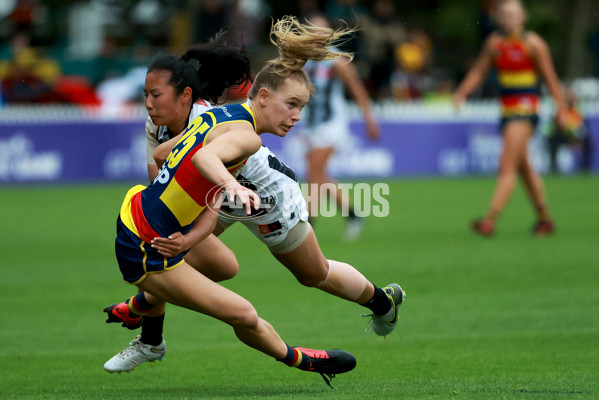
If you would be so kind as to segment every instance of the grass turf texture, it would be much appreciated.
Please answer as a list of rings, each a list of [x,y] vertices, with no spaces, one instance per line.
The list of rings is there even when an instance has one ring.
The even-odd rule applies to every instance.
[[[361,240],[348,246],[342,239],[342,218],[319,218],[315,230],[326,256],[353,264],[378,286],[397,280],[408,293],[397,330],[386,339],[362,332],[367,320],[358,317],[365,309],[313,289],[302,287],[242,225],[231,228],[222,238],[236,252],[242,271],[226,286],[248,298],[289,344],[320,348],[342,348],[352,352],[359,361],[355,370],[334,379],[332,392],[317,375],[285,367],[239,342],[228,325],[181,308],[167,306],[166,335],[168,353],[162,363],[144,364],[129,374],[108,374],[101,367],[106,360],[125,347],[135,333],[104,321],[103,306],[130,296],[136,289],[122,282],[113,251],[116,214],[128,185],[52,187],[5,187],[0,189],[1,228],[0,333],[0,398],[98,399],[251,398],[348,398],[467,399],[599,398],[599,251],[599,185],[596,177],[547,178],[546,182],[551,208],[558,226],[555,237],[533,238],[529,233],[534,219],[522,187],[518,188],[497,227],[494,239],[479,238],[468,230],[468,223],[484,211],[494,184],[493,178],[392,181],[389,194],[390,214],[387,218],[369,218]]]

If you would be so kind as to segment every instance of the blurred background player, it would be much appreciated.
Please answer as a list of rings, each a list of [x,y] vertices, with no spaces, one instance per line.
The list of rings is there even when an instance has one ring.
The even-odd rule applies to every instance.
[[[368,137],[374,140],[380,136],[379,128],[372,113],[370,101],[366,90],[357,73],[355,66],[345,56],[338,59],[318,62],[310,61],[303,68],[316,87],[316,93],[308,104],[308,115],[305,121],[305,126],[301,132],[308,146],[306,157],[307,165],[307,180],[310,185],[310,198],[314,200],[309,203],[310,214],[313,218],[317,216],[319,203],[328,199],[334,202],[343,210],[347,210],[348,216],[346,232],[346,238],[351,241],[358,238],[362,228],[363,222],[354,212],[353,206],[347,196],[342,196],[341,190],[326,190],[326,199],[320,199],[322,185],[328,183],[335,183],[334,179],[330,176],[327,170],[327,164],[334,151],[344,145],[348,140],[350,134],[349,129],[349,118],[344,89],[348,90],[355,99],[363,113]],[[308,18],[309,23],[322,27],[330,27],[326,17],[320,14],[314,14]],[[331,51],[339,51],[333,47]],[[316,193],[311,192],[316,189]]]
[[[269,195],[275,194],[276,200],[268,204],[274,209],[267,211],[261,208],[249,219],[244,211],[221,213],[214,232],[218,235],[238,220],[266,245],[274,256],[291,271],[300,283],[366,306],[371,310],[372,326],[374,333],[385,336],[397,326],[397,313],[404,295],[398,284],[391,284],[384,288],[377,288],[351,265],[326,258],[319,247],[315,234],[307,220],[308,213],[295,173],[264,146],[257,153],[249,157],[237,180],[254,190],[266,188]],[[244,49],[226,43],[222,35],[209,43],[195,46],[182,57],[164,56],[157,59],[149,67],[145,87],[149,117],[146,125],[148,149],[148,170],[151,181],[158,175],[158,169],[153,157],[157,158],[161,167],[172,148],[182,135],[172,135],[203,112],[213,108],[209,102],[216,103],[226,87],[250,80],[249,61]],[[191,248],[185,256],[185,261],[214,281],[230,279],[237,273],[239,266],[232,251],[212,234]],[[164,304],[160,304],[144,315],[140,339],[115,358],[119,365],[111,368],[127,372],[143,362],[156,358],[146,347],[159,345],[163,339]],[[156,238],[152,244],[163,256],[174,257],[188,249],[182,235],[172,235],[172,238]],[[189,64],[195,60],[200,67],[196,73]],[[220,63],[228,63],[228,69],[219,68]],[[157,127],[153,121],[166,124]]]
[[[516,174],[520,175],[535,210],[537,219],[532,229],[533,235],[542,236],[554,233],[554,223],[548,211],[545,193],[541,177],[533,169],[528,156],[528,142],[534,133],[538,121],[539,103],[539,77],[543,78],[555,102],[557,109],[556,121],[562,127],[566,119],[567,108],[559,81],[555,72],[549,48],[544,40],[536,33],[523,29],[526,18],[525,10],[520,0],[504,0],[498,2],[494,11],[499,29],[488,37],[479,56],[454,94],[454,103],[458,108],[472,91],[483,82],[492,64],[498,70],[498,80],[501,91],[501,129],[503,144],[503,152],[501,156],[497,181],[489,209],[484,217],[473,222],[472,229],[477,233],[484,236],[493,236],[497,219],[508,202],[516,183]]]

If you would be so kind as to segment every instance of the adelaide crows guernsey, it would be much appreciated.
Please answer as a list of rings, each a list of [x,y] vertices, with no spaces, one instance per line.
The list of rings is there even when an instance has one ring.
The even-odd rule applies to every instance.
[[[167,126],[156,126],[153,122],[150,116],[147,117],[145,128],[146,134],[147,160],[149,164],[156,164],[153,155],[156,148],[161,144],[169,140],[181,132],[171,132]],[[213,107],[208,101],[200,99],[195,103],[192,106],[186,122],[186,127],[199,115]]]
[[[501,37],[497,43],[496,54],[493,60],[493,64],[498,72],[498,79],[501,91],[501,99],[502,117],[508,117],[515,115],[534,115],[538,114],[539,93],[539,82],[537,70],[535,63],[530,54],[525,42],[526,33],[519,35],[513,35],[506,37]]]
[[[166,237],[175,232],[188,233],[195,220],[219,190],[218,186],[206,179],[194,166],[191,161],[194,154],[206,144],[207,137],[214,129],[223,124],[245,122],[250,123],[255,131],[255,122],[253,114],[249,106],[245,104],[235,104],[212,109],[195,118],[170,153],[155,180],[146,188],[140,185],[130,189],[121,208],[120,216],[125,226],[144,241],[149,242],[155,237]],[[227,167],[233,175],[247,160]]]

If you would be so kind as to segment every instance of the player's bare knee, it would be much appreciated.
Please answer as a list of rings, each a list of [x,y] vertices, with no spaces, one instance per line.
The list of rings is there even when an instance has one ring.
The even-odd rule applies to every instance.
[[[253,329],[258,326],[259,318],[257,312],[253,306],[248,302],[244,302],[244,304],[239,306],[235,311],[233,316],[227,322],[236,329],[242,328],[243,329]]]
[[[239,271],[239,264],[234,254],[232,253],[224,259],[222,266],[218,271],[219,277],[221,281],[231,279],[236,276]]]

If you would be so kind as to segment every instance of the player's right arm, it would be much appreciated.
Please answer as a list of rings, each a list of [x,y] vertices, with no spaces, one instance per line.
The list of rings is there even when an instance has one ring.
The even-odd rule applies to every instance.
[[[220,127],[224,131],[218,132],[213,132],[205,145],[194,154],[191,161],[197,170],[206,178],[226,191],[229,199],[239,198],[246,209],[246,214],[251,215],[251,206],[258,210],[260,200],[258,195],[250,189],[243,187],[227,169],[224,164],[234,164],[242,161],[259,150],[262,144],[261,140],[249,123],[241,122]]]
[[[495,34],[491,34],[484,44],[481,52],[468,72],[454,93],[453,102],[455,107],[459,108],[471,92],[483,82],[487,75],[491,64],[493,53],[493,47],[496,40]]]

